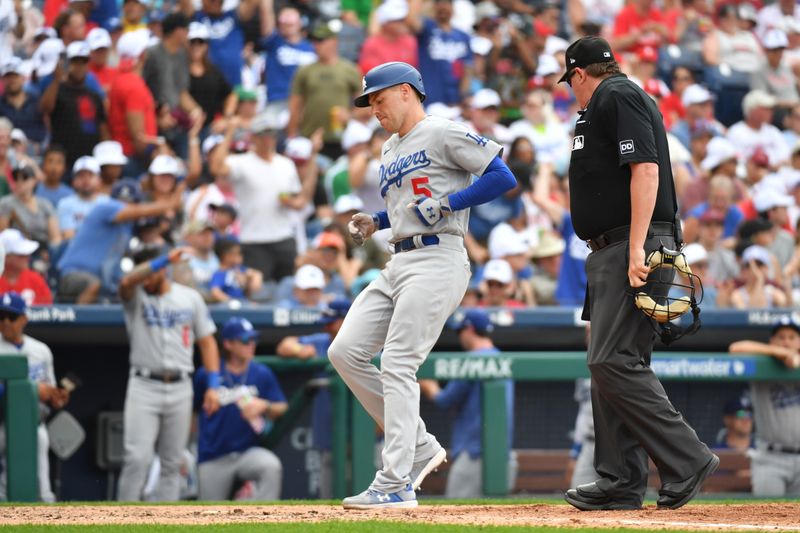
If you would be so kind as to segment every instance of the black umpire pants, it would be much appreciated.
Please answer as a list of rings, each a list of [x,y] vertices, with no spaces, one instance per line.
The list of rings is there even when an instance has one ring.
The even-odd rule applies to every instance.
[[[635,307],[627,276],[628,262],[628,241],[622,241],[607,246],[590,254],[586,262],[587,282],[587,300],[584,315],[588,311],[591,329],[587,360],[592,379],[591,389],[595,434],[595,468],[601,478],[597,483],[598,488],[616,500],[641,505],[645,493],[649,468],[648,455],[652,458],[658,469],[662,483],[686,480],[701,469],[711,457],[711,452],[671,404],[660,382],[650,367],[651,355],[656,336],[646,316]],[[675,242],[673,236],[655,235],[646,240],[645,249],[648,254],[661,244],[674,249]]]

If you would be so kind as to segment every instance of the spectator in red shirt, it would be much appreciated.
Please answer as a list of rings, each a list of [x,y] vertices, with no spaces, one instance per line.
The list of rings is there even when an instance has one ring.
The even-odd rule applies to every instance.
[[[359,67],[363,73],[383,63],[394,61],[403,61],[416,67],[418,63],[418,45],[416,37],[412,34],[406,20],[409,12],[408,5],[404,2],[385,2],[376,9],[375,17],[380,27],[377,33],[367,38],[363,45],[359,61]]]
[[[149,164],[149,153],[157,142],[156,108],[153,96],[141,76],[148,39],[146,29],[123,34],[117,44],[117,51],[120,57],[119,72],[112,85],[109,97],[109,128],[111,137],[122,145],[124,154],[135,162],[136,170],[143,171]]]
[[[674,124],[678,121],[686,118],[686,110],[682,102],[682,96],[685,89],[694,83],[694,78],[692,73],[686,66],[678,66],[673,69],[671,77],[671,92],[662,99],[660,105],[660,110],[664,117],[665,123]]]
[[[108,31],[102,28],[94,28],[88,34],[86,40],[90,47],[90,57],[89,66],[90,72],[95,75],[104,91],[108,93],[115,78],[118,72],[116,68],[110,67],[108,64],[109,51],[112,45],[112,41]]]
[[[19,230],[11,228],[0,232],[0,241],[6,252],[4,273],[0,277],[0,292],[5,293],[12,291],[19,293],[28,305],[49,305],[53,303],[52,293],[43,276],[29,267],[30,257],[39,247],[39,243],[25,238]]]
[[[654,4],[653,0],[633,0],[619,11],[614,23],[613,36],[610,42],[612,49],[618,52],[638,52],[641,47],[649,46],[657,48],[663,44],[672,41],[671,30],[668,26],[662,13]]]

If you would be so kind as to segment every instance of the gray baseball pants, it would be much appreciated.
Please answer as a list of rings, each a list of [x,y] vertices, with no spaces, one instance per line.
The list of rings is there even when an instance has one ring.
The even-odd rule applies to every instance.
[[[768,451],[765,445],[759,444],[756,450],[751,453],[751,476],[753,495],[760,497],[773,497],[800,496],[800,454],[790,454]]]
[[[456,458],[449,469],[445,493],[445,497],[449,498],[466,499],[483,498],[483,494],[482,457],[472,458],[467,452],[462,452]],[[507,476],[509,493],[515,487],[518,470],[517,454],[512,450],[509,455],[509,459]]]
[[[575,464],[570,486],[573,487],[580,485],[594,482],[600,477],[597,473],[594,467],[594,463],[595,447],[594,440],[584,440],[582,447]]]
[[[191,378],[170,384],[131,375],[128,382],[124,413],[124,463],[118,484],[118,501],[140,501],[150,467],[156,452],[160,458],[161,466],[159,483],[155,493],[155,501],[177,501],[180,494],[180,475],[179,470],[183,451],[187,445],[191,422],[193,392]]]
[[[409,476],[414,462],[429,458],[440,448],[434,436],[428,433],[419,413],[420,390],[416,380],[416,373],[437,340],[447,319],[458,306],[466,290],[470,275],[469,262],[460,237],[439,234],[440,244],[395,254],[380,274],[355,300],[329,350],[329,359],[347,385],[377,424],[384,429],[385,441],[382,457],[383,468],[377,472],[371,488],[388,493],[400,491],[411,481]],[[383,346],[379,371],[371,361]]]
[[[236,481],[253,481],[255,485],[253,500],[257,501],[276,500],[280,498],[282,483],[282,465],[279,459],[272,451],[258,447],[253,447],[241,453],[231,453],[218,458],[200,463],[198,469],[199,501],[216,501],[229,500]]]

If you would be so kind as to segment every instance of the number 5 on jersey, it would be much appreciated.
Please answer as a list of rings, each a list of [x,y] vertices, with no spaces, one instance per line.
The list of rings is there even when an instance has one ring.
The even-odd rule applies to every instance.
[[[423,195],[432,198],[432,193],[428,187],[426,186],[429,182],[429,177],[425,176],[413,178],[412,177],[411,181],[413,193],[416,195]]]

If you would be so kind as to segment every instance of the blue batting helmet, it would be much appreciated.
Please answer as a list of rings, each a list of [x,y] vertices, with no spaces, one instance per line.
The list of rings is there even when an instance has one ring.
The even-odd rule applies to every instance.
[[[401,62],[388,62],[373,68],[366,74],[363,80],[364,89],[363,94],[357,97],[354,101],[355,107],[370,107],[368,96],[372,93],[397,85],[406,83],[412,86],[418,93],[422,102],[426,97],[421,75],[417,69],[407,63]]]

